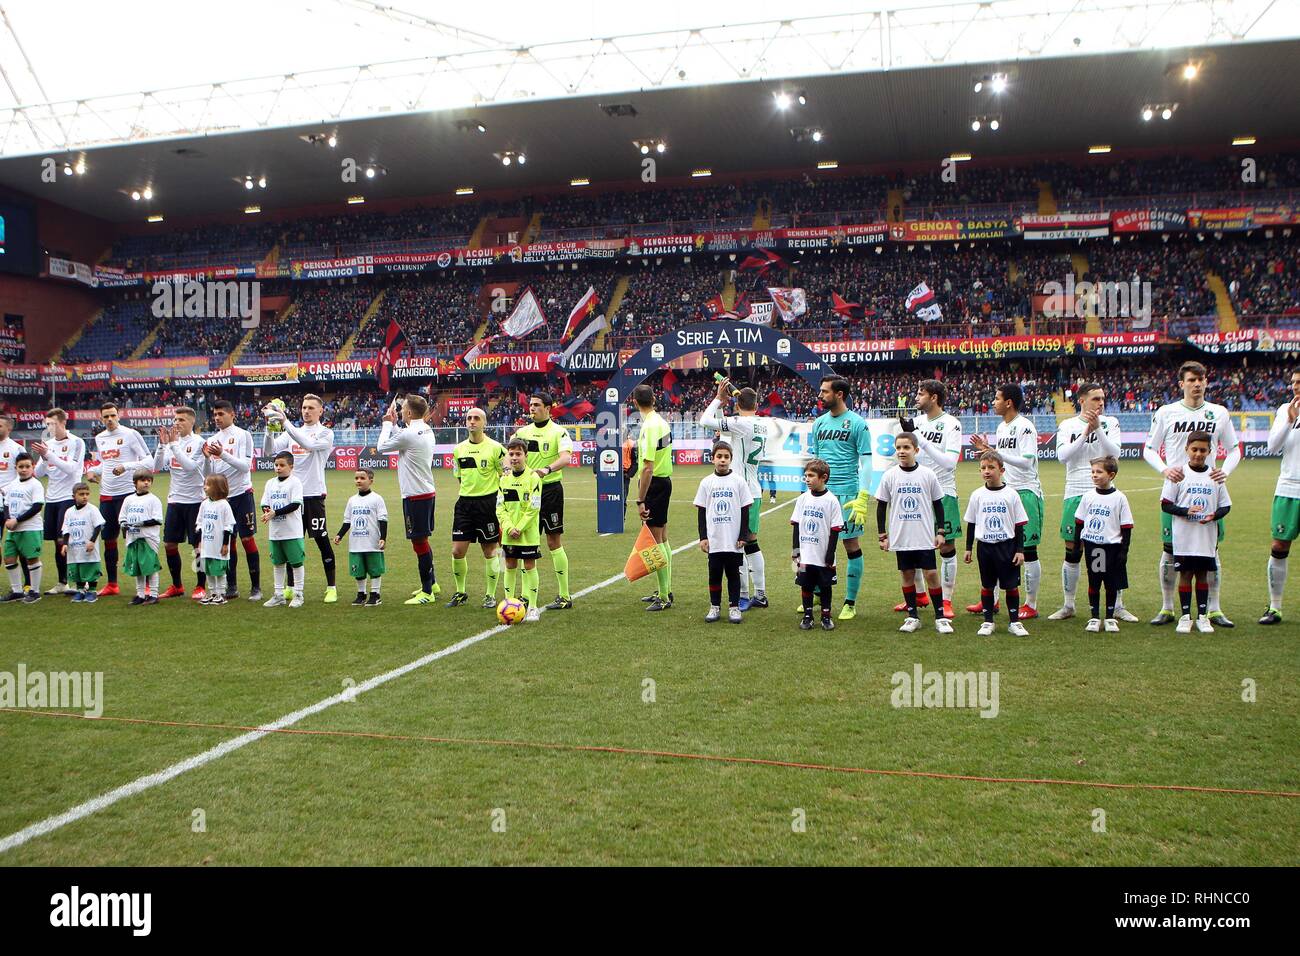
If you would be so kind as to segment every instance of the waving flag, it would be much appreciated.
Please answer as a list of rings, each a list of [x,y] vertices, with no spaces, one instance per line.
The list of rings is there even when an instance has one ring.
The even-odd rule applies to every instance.
[[[662,382],[662,392],[667,395],[671,403],[675,405],[681,404],[682,400],[681,389],[679,382],[679,378],[674,370],[670,368],[665,371]]]
[[[590,286],[574,306],[569,315],[561,340],[562,344],[579,335],[585,328],[589,320],[594,320],[599,300],[593,286]]]
[[[934,293],[928,286],[926,282],[922,281],[907,296],[905,300],[905,308],[910,312],[915,310],[932,302],[935,297]]]
[[[747,256],[738,267],[738,271],[756,270],[761,277],[774,267],[789,268],[789,263],[779,256],[766,249],[759,248],[756,255]]]
[[[523,338],[538,328],[546,326],[546,319],[540,303],[530,286],[517,298],[514,309],[501,327],[505,334],[515,339]]]
[[[462,370],[466,369],[483,354],[484,354],[489,346],[499,336],[489,335],[479,342],[475,344],[455,359],[455,364],[458,369]]]
[[[924,321],[929,322],[937,321],[942,319],[942,315],[941,306],[936,302],[931,304],[917,309],[915,314]]]
[[[783,322],[805,314],[807,310],[806,294],[803,288],[790,288],[768,287],[768,292],[771,298],[773,306]]]
[[[831,287],[832,311],[846,318],[861,320],[865,318],[867,311],[860,303],[847,301],[842,296],[837,288]]]
[[[378,352],[376,366],[378,380],[381,390],[386,392],[390,390],[391,373],[394,363],[398,360],[408,344],[408,339],[398,323],[391,319],[386,330],[383,344]]]

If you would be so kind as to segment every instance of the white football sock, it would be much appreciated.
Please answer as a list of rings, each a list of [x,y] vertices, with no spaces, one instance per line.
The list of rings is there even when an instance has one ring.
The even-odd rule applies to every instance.
[[[306,572],[306,564],[293,568],[293,577],[294,575],[293,588],[294,594],[298,597],[302,597],[304,592]]]
[[[40,594],[43,565],[40,562],[35,565],[28,567],[32,589],[34,593]]]
[[[146,589],[147,593],[157,596],[158,591],[159,577],[159,573],[154,573],[149,576]]]
[[[380,592],[381,578],[370,578],[370,592],[374,594],[379,594]]]
[[[1221,612],[1220,601],[1220,592],[1222,573],[1222,565],[1220,559],[1216,553],[1215,560],[1215,571],[1208,576],[1208,588],[1209,586],[1207,613]]]
[[[281,595],[285,587],[287,570],[287,565],[273,565],[273,578],[275,595]]]
[[[1080,576],[1080,564],[1064,561],[1062,567],[1062,583],[1064,600],[1064,607],[1075,608],[1077,589]]]
[[[1041,580],[1042,569],[1040,560],[1036,560],[1025,563],[1026,602],[1029,606],[1037,608],[1038,603],[1037,599]]]
[[[742,553],[742,561],[739,576],[739,594],[741,599],[747,599],[750,594],[750,578],[749,555]]]
[[[754,552],[748,556],[750,571],[753,577],[753,588],[756,593],[765,593],[765,559],[761,550]]]
[[[1267,567],[1267,577],[1270,607],[1280,611],[1282,605],[1283,593],[1287,576],[1288,565],[1287,559],[1270,556]]]
[[[1176,590],[1176,579],[1177,575],[1174,566],[1174,560],[1172,555],[1162,551],[1159,563],[1159,574],[1162,597],[1162,610],[1172,612],[1175,606]]]
[[[13,566],[6,566],[11,586],[12,592],[21,593],[23,588],[22,579],[22,572],[18,565],[14,564]]]
[[[144,597],[146,592],[147,582],[147,577],[142,575],[134,577],[137,597]]]
[[[942,565],[941,581],[944,600],[950,602],[954,594],[958,568],[958,561],[955,553],[949,556],[941,557]]]

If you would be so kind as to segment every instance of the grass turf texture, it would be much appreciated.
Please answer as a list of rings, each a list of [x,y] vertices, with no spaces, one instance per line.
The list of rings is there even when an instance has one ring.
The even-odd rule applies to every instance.
[[[1137,516],[1126,604],[1144,620],[1115,635],[1084,634],[1084,619],[1029,622],[1030,640],[1007,636],[1005,610],[994,638],[976,638],[978,618],[959,612],[953,637],[935,636],[930,613],[916,635],[897,633],[898,571],[870,540],[858,618],[831,633],[799,631],[789,563],[789,494],[763,524],[771,608],[746,614],[743,626],[705,626],[707,568],[697,548],[675,558],[673,610],[647,615],[638,599],[650,586],[621,581],[581,598],[574,609],[505,631],[299,722],[300,729],[595,745],[957,774],[1296,791],[1300,573],[1294,574],[1283,626],[1260,628],[1275,462],[1246,462],[1232,477],[1223,602],[1236,630],[1184,636],[1145,624],[1158,608],[1158,478],[1145,466],[1127,461],[1119,476]],[[654,757],[467,744],[274,734],[0,855],[0,864],[710,864],[1294,864],[1300,856],[1300,817],[1295,799],[888,777]],[[300,610],[266,609],[243,600],[211,609],[180,598],[152,607],[127,607],[130,593],[83,608],[62,597],[0,607],[0,671],[103,671],[106,716],[249,726],[268,722],[496,625],[493,612],[481,609],[482,557],[471,549],[469,605],[449,611],[451,493],[443,475],[435,553],[442,594],[438,608],[402,606],[417,577],[407,541],[391,539],[381,609],[351,609],[352,583],[341,573],[338,605],[325,606],[318,552],[308,544],[308,604]],[[240,735],[238,731],[126,724],[0,713],[0,837]],[[596,536],[593,476],[575,469],[566,476],[566,542],[575,592],[619,572],[633,536]],[[891,674],[924,670],[1000,672],[1000,714],[987,720],[971,709],[893,709]],[[1059,607],[1061,468],[1045,463],[1046,510],[1041,613]],[[670,529],[674,547],[695,538],[693,495],[704,468],[678,468]],[[337,528],[352,476],[330,473],[330,525]],[[400,525],[395,475],[380,471],[376,484]],[[978,593],[975,566],[960,566],[957,603]],[[962,501],[980,479],[973,464],[958,470]],[[546,555],[539,563],[543,603],[555,593]],[[1242,702],[1244,678],[1257,682],[1258,703]],[[1106,833],[1094,832],[1095,809],[1105,811]],[[796,808],[806,814],[806,832],[792,828]],[[194,810],[203,810],[206,831],[193,832]],[[264,588],[271,578],[263,534]],[[46,587],[54,576],[47,547]]]

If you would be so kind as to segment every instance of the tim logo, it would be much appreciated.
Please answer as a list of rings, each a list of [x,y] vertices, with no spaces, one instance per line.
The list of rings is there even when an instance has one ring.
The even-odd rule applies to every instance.
[[[776,351],[779,356],[789,356],[791,352],[791,343],[789,338],[782,338],[777,341]]]
[[[654,343],[651,347],[651,355],[652,359],[663,359],[664,355],[664,347],[662,343]]]

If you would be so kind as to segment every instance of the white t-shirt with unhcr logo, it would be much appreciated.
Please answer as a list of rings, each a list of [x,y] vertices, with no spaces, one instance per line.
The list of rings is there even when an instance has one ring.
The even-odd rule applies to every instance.
[[[996,491],[982,485],[971,495],[964,517],[966,523],[975,523],[975,539],[987,543],[995,543],[1014,539],[1015,526],[1027,523],[1027,514],[1017,492],[1006,483]]]
[[[753,506],[754,497],[746,481],[733,470],[723,477],[715,473],[702,480],[694,500],[695,506],[705,508],[706,532],[710,553],[739,552],[738,543],[747,529],[741,521],[742,509],[747,506]]]
[[[790,523],[799,526],[799,560],[801,564],[825,567],[831,532],[842,530],[844,522],[842,510],[837,496],[828,489],[819,496],[807,490],[796,500]]]
[[[934,550],[935,528],[933,502],[942,500],[944,494],[939,479],[933,470],[924,465],[915,465],[910,471],[895,464],[884,473],[875,493],[875,498],[888,504],[889,551],[909,551]]]

